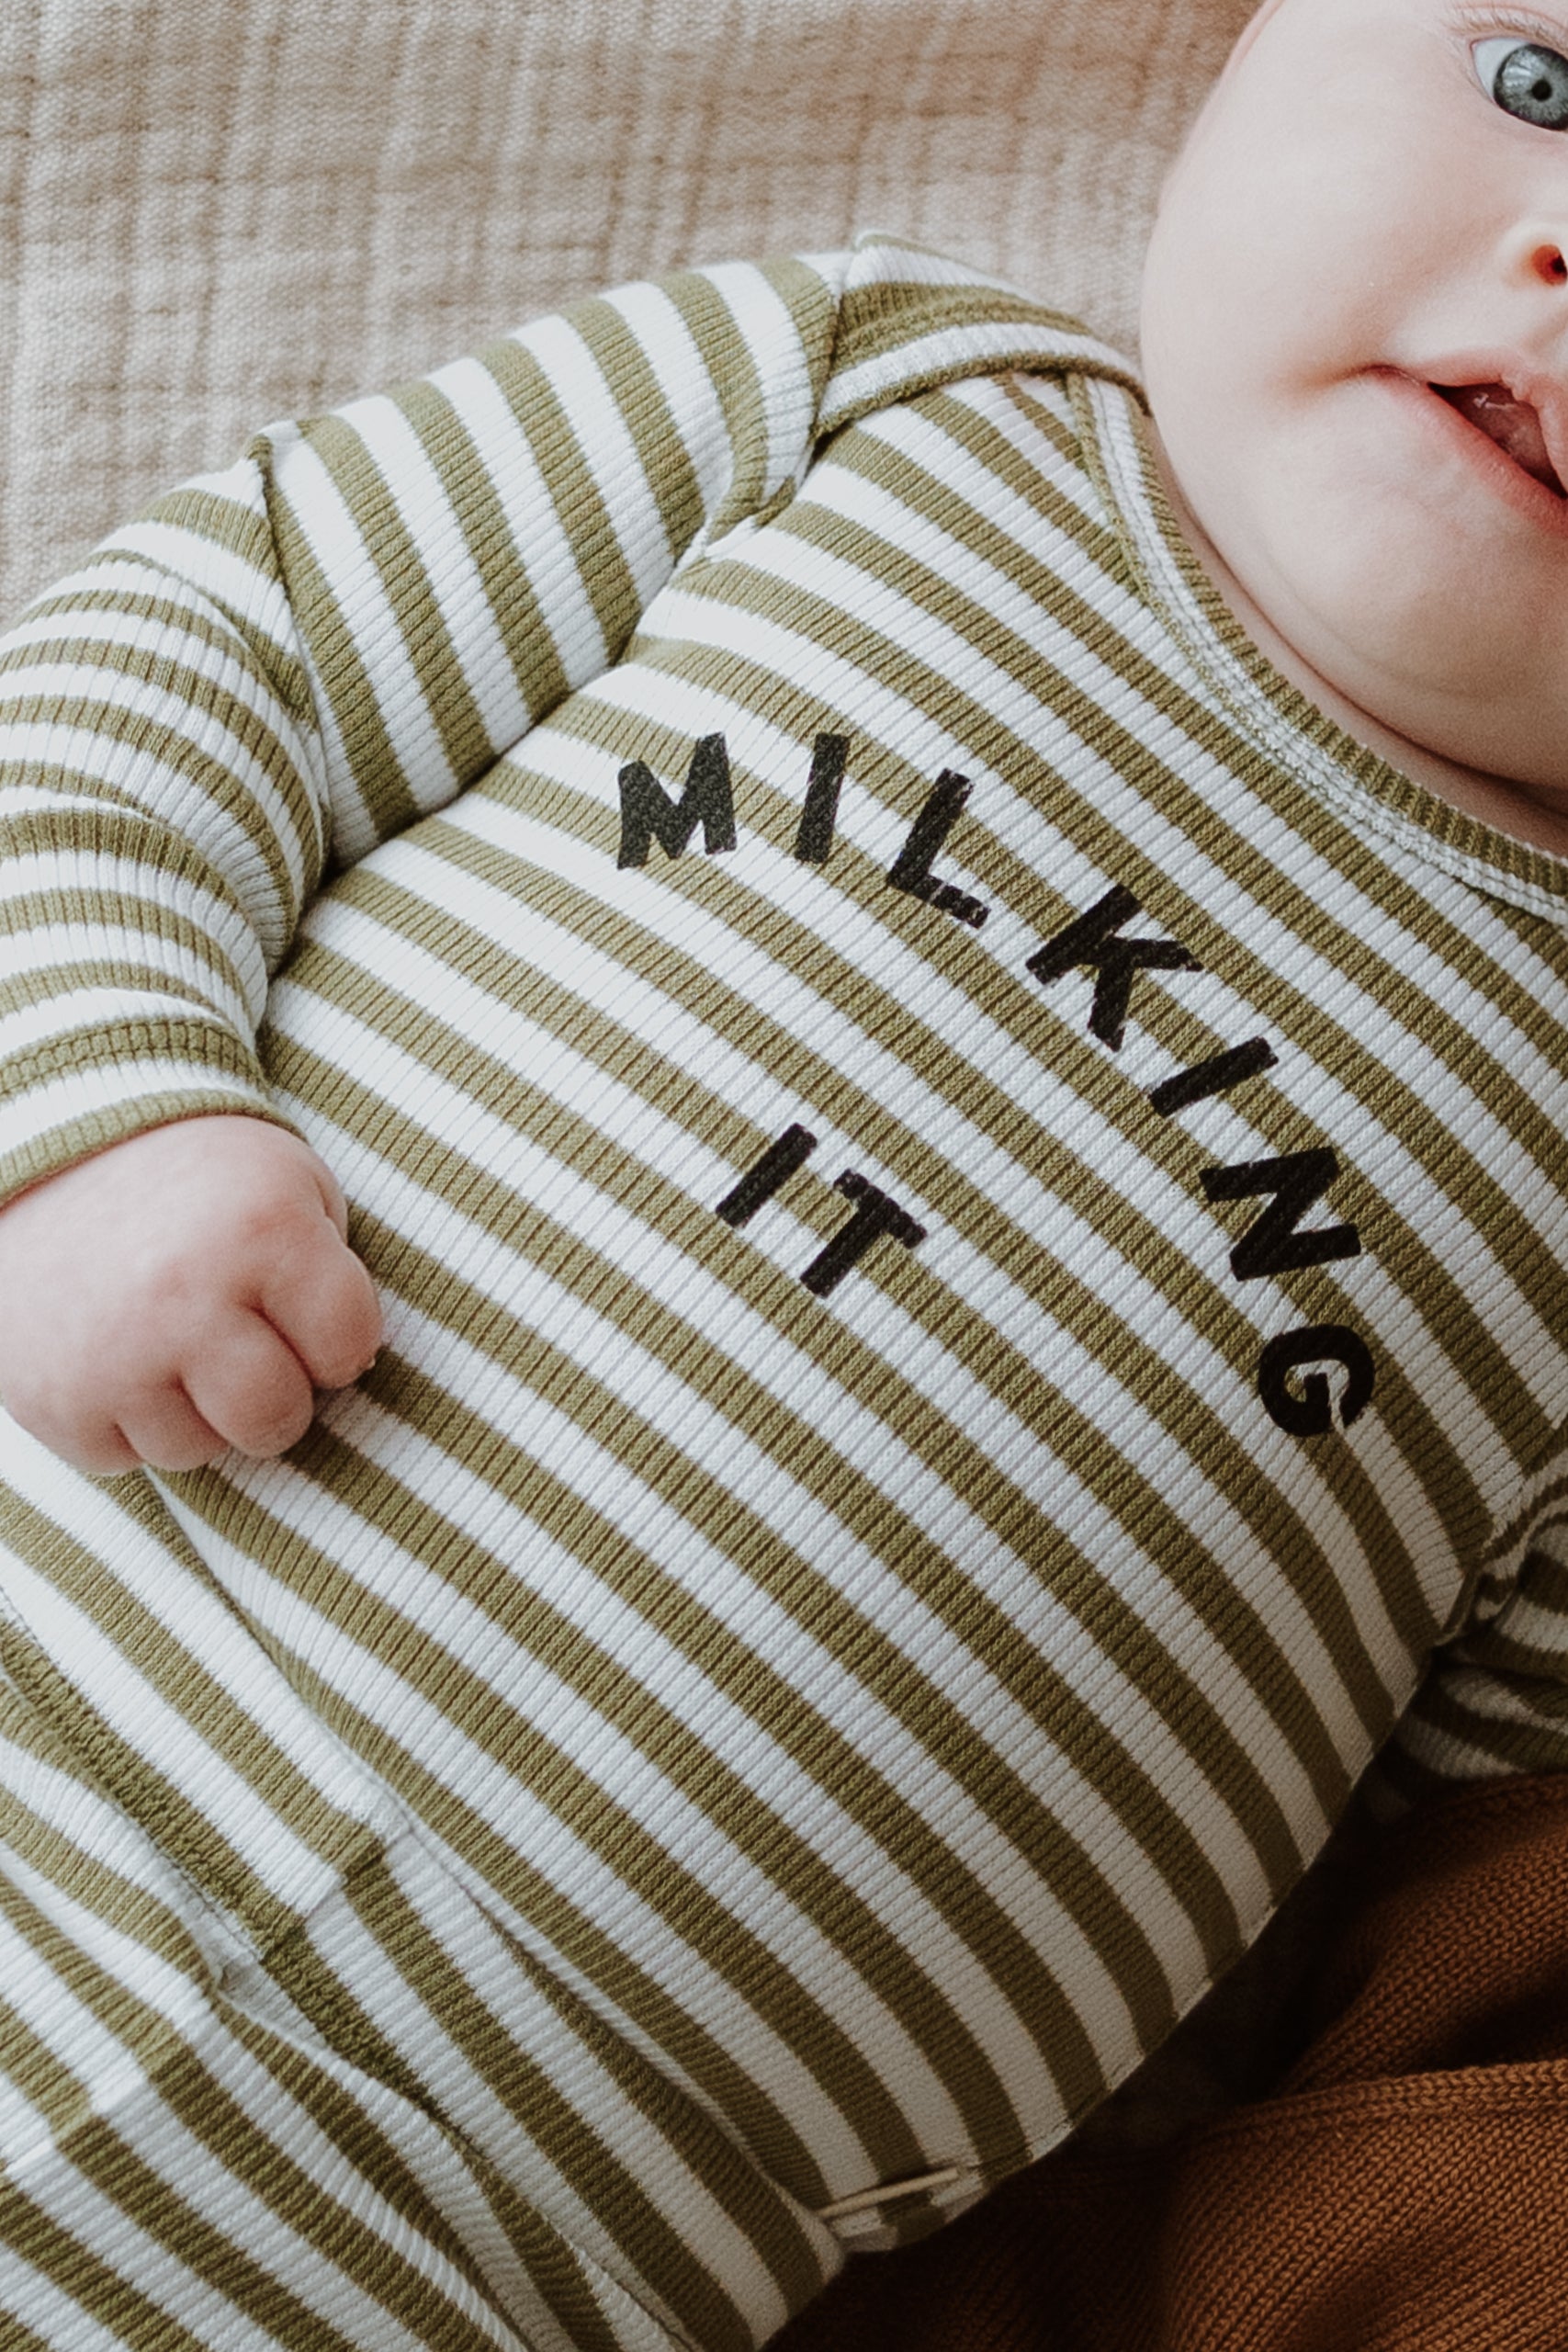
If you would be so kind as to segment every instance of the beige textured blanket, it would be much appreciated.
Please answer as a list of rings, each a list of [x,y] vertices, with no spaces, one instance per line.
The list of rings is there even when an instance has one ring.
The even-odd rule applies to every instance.
[[[859,227],[883,227],[939,246],[1074,308],[1123,345],[1134,336],[1138,255],[1161,172],[1251,0],[0,0],[0,620],[147,498],[182,473],[227,461],[253,426],[432,366],[558,301],[679,263],[835,243]]]

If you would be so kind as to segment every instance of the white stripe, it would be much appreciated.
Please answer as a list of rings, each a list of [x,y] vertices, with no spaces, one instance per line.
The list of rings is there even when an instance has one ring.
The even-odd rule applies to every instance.
[[[166,828],[175,837],[169,845],[184,853],[183,872],[165,886],[180,889],[195,858],[207,860],[231,889],[252,924],[270,969],[287,952],[303,889],[300,840],[285,806],[263,769],[220,723],[172,696],[157,696],[112,673],[93,673],[92,697],[160,729],[163,738],[189,745],[241,788],[231,800],[215,777],[205,783],[160,757],[147,739],[131,739],[62,721],[6,721],[0,707],[0,761],[32,761],[66,767],[109,787],[107,814]],[[277,849],[289,886],[283,893],[267,857],[268,847]],[[125,794],[133,794],[135,806],[124,807]],[[85,860],[82,851],[62,853]]]
[[[179,1097],[186,1097],[192,1113],[211,1107],[206,1099],[217,1093],[238,1113],[272,1108],[265,1093],[246,1080],[209,1065],[152,1057],[128,1057],[115,1063],[69,1071],[29,1090],[23,1099],[0,1105],[0,1153],[20,1153],[30,1148],[59,1155],[62,1167],[103,1145],[66,1139],[66,1130],[87,1119],[100,1122],[120,1112],[141,1114],[141,1125],[163,1124],[182,1114]],[[150,1097],[160,1099],[159,1119],[150,1122],[144,1114]]]
[[[275,485],[325,580],[340,622],[363,670],[365,685],[405,786],[422,810],[445,806],[458,787],[392,605],[350,509],[314,446],[301,436],[278,445],[275,454]],[[332,797],[373,827],[381,821],[373,801],[365,798],[350,770],[338,720],[327,697],[318,692]]]
[[[1400,1076],[1473,1151],[1481,1167],[1518,1164],[1529,1193],[1540,1198],[1547,1182],[1544,1173],[1474,1097],[1471,1136],[1457,1096],[1461,1083],[1417,1035],[1399,1028],[1388,1009],[1371,1001],[1347,975],[1324,966],[1284,921],[1252,901],[1247,944],[1349,1034],[1401,1039]],[[1025,697],[980,651],[870,576],[788,534],[766,534],[737,545],[732,560],[820,594],[836,570],[839,600],[956,674],[972,673],[971,690],[1025,739],[1050,731],[1006,707]],[[1042,740],[1040,750],[1076,779],[1078,790],[1149,856],[1179,875],[1186,890],[1213,905],[1242,896],[1181,830],[1074,737],[1070,750]],[[1474,1269],[1466,1286],[1501,1292],[1507,1305],[1494,1319],[1498,1343],[1511,1352],[1512,1367],[1550,1415],[1568,1405],[1568,1357],[1498,1259],[1485,1228],[1464,1218],[1461,1258]],[[807,641],[780,627],[674,586],[647,618],[644,633],[741,650],[784,675],[797,672]],[[1367,1165],[1367,1173],[1427,1231],[1455,1227],[1464,1213],[1415,1160],[1393,1128],[1382,1127],[1386,1161]],[[948,756],[984,788],[991,832],[1037,866],[1048,846],[1040,813],[954,741]],[[613,673],[597,691],[604,702],[624,708],[633,695],[658,695],[659,721],[668,727],[680,715],[680,688],[660,672],[641,667]],[[1287,873],[1307,863],[1300,837],[1259,804],[1253,842]],[[1320,1065],[1313,1066],[1313,1084],[1334,1095],[1357,1125],[1371,1125],[1370,1114]],[[1090,687],[1114,695],[1122,723],[1133,725],[1136,695],[1106,672]],[[1308,872],[1293,876],[1308,890],[1319,879],[1325,902],[1354,896],[1343,877]],[[1062,668],[1100,666],[1072,639],[1062,650]],[[715,724],[716,695],[688,686],[705,703],[705,729]],[[1463,993],[1444,968],[1434,985],[1440,997]],[[1054,886],[1065,889],[1066,855],[1050,857]],[[541,766],[545,750],[537,733],[526,748],[529,766]],[[1004,928],[992,920],[981,945],[994,954]],[[1484,1006],[1482,1036],[1504,1027],[1494,1009]],[[1470,1415],[1486,1412],[1485,1397],[1464,1390]],[[856,707],[876,702],[863,687],[854,697]],[[948,746],[933,743],[930,773]],[[1561,1100],[1563,1083],[1553,1078],[1550,1093]],[[1044,623],[1036,623],[1036,639],[1050,637]],[[1149,705],[1150,728],[1163,723]],[[820,673],[834,666],[818,653]],[[937,731],[921,717],[927,739]],[[1543,1240],[1557,1227],[1546,1220]],[[911,707],[903,732],[918,717]],[[1350,907],[1351,922],[1365,910]]]
[[[705,267],[700,274],[710,282],[724,300],[748,347],[766,420],[767,438],[763,500],[790,479],[801,480],[813,452],[817,400],[796,314],[761,270],[750,265],[726,264]]]
[[[491,487],[508,521],[517,559],[525,570],[546,631],[569,686],[579,687],[604,668],[610,656],[572,545],[523,428],[492,373],[477,359],[466,359],[438,371],[431,380],[448,400],[479,450]]]
[[[528,723],[528,713],[514,675],[511,655],[447,487],[406,414],[393,399],[384,396],[355,402],[352,424],[408,534],[423,573],[434,612],[440,615],[488,740],[497,749],[516,741]]]
[[[558,317],[539,322],[513,338],[534,356],[572,430],[577,457],[600,494],[620,553],[632,580],[637,605],[640,610],[670,573],[674,559],[654,492],[633,434],[619,403],[617,388],[604,376],[589,345],[569,319]],[[705,397],[716,406],[716,391],[706,382]]]
[[[763,2083],[799,2130],[822,2131],[823,2089],[765,2018],[742,2001],[705,1956],[520,1781],[512,1777],[378,1656],[352,1639],[224,1536],[181,1510],[190,1536],[251,1619],[282,1643],[309,1642],[313,1672],[394,1740],[401,1752],[460,1799],[491,1832],[558,1887],[568,1904],[705,2030],[742,2072]],[[254,1496],[273,1517],[364,1583],[430,1587],[439,1582],[382,1532],[277,1465],[260,1480],[238,1467],[231,1481]],[[588,1739],[587,1764],[594,1778],[608,1786],[609,1757],[592,1738],[597,1722],[572,1691],[544,1704],[547,1733],[570,1750],[572,1733]],[[453,1610],[451,1588],[442,1584],[432,1634],[461,1655],[472,1640],[468,1612]],[[435,1450],[400,1423],[389,1431],[404,1477],[412,1461],[425,1470]],[[507,1662],[492,1620],[468,1665],[482,1678],[494,1680]],[[531,1921],[524,1939],[555,1973],[572,1973]],[[529,1559],[547,1566],[556,1550],[541,1531],[526,1527]],[[847,1976],[843,1964],[812,1930],[802,1928],[836,1979]],[[562,1556],[558,1584],[581,1566]],[[727,1842],[710,1832],[706,1840],[716,1860]],[[492,1517],[506,1511],[492,1496],[487,1498]],[[910,2051],[917,2075],[925,2073],[925,2061]],[[861,2177],[869,2160],[855,2143]],[[451,1477],[451,1460],[442,1456],[441,1475]],[[888,2018],[891,2038],[901,2041],[900,2029]],[[636,1757],[637,1777],[646,1781],[646,1766]]]
[[[787,872],[770,903],[795,904],[807,928],[908,1006],[964,1062],[993,1076],[1005,1097],[1021,1091],[1042,1134],[1073,1136],[1072,1159],[1100,1183],[1111,1169],[1116,1188],[1183,1257],[1190,1254],[1193,1207],[1185,1194],[1089,1102],[889,933],[875,930],[867,961],[856,959],[869,927],[845,914],[827,880],[752,837],[730,869],[736,879]],[[619,917],[630,911],[656,935],[724,977],[728,992],[897,1109],[904,1125],[926,1136],[952,1127],[955,1108],[901,1058],[880,1046],[800,977],[691,902],[616,872],[606,857],[489,797],[471,799],[450,821],[570,881]],[[1174,1306],[1148,1276],[1037,1175],[966,1121],[959,1158],[967,1176],[1002,1204],[1023,1237],[1049,1233],[1052,1258],[1097,1293],[1114,1292],[1116,1311],[1130,1331],[1181,1375],[1224,1428],[1256,1426],[1257,1396],[1204,1329]],[[680,1006],[531,909],[525,943],[530,958],[549,973],[570,972],[571,985],[667,1056],[681,1056],[693,1079],[716,1089],[728,1069],[729,1099],[781,1129],[799,1110]],[[1036,1333],[1027,1355],[1049,1349],[1054,1378],[1081,1374],[1103,1391],[1108,1377],[1055,1323],[1043,1299],[1014,1285],[1006,1270],[976,1261],[981,1312],[993,1316],[992,1286],[1006,1279],[1016,1329]],[[418,894],[439,893],[481,933],[523,946],[515,908],[500,893],[483,912],[484,889],[465,874],[457,887],[437,876],[435,859],[410,842],[397,858],[415,860]],[[1182,1485],[1199,1476],[1196,1504],[1167,1495],[1211,1548],[1231,1529],[1236,1573],[1257,1573],[1257,1540],[1211,1484],[1178,1455]],[[1303,1462],[1303,1520],[1334,1557],[1360,1561],[1363,1548],[1327,1478]],[[1364,1566],[1348,1596],[1369,1653],[1403,1676],[1406,1659]],[[588,745],[542,729],[530,742],[530,769],[580,785]],[[1142,1396],[1118,1387],[1113,1408],[1119,1451],[1137,1426],[1163,1451]],[[670,1129],[672,1181],[690,1185],[699,1148],[683,1129]],[[411,946],[401,937],[358,951],[374,970],[400,969]],[[496,1010],[487,1000],[481,1021],[458,1010],[454,1018],[497,1052]],[[1010,930],[999,910],[983,935],[987,950],[1005,961]],[[628,1113],[627,1147],[647,1157],[649,1113]],[[311,927],[335,944],[348,910],[322,910]],[[1302,1616],[1287,1648],[1320,1657],[1320,1643]],[[886,835],[875,854],[887,860],[904,831],[866,803]],[[666,717],[683,715],[677,683],[667,679],[655,690]],[[604,1094],[606,1080],[591,1067],[572,1107]],[[1036,940],[1020,924],[1010,939],[1012,963],[1020,968]],[[846,790],[840,831],[853,830],[863,802]],[[461,984],[446,972],[434,985],[444,1003]],[[516,1068],[538,1070],[541,1048],[535,1043]],[[1264,1315],[1266,1306],[1241,1299],[1235,1311]],[[564,1050],[552,1038],[544,1059],[558,1060]],[[850,1137],[839,1148],[868,1157]],[[1216,1259],[1224,1235],[1214,1226]]]
[[[6,1561],[10,1596],[39,1645],[60,1665],[75,1691],[115,1736],[149,1762],[180,1797],[214,1826],[214,1839],[241,1860],[279,1905],[303,1911],[334,1883],[334,1866],[303,1841],[253,1784],[154,1684],[139,1675],[85,1611],[73,1604],[13,1548],[0,1555]],[[169,1591],[171,1603],[200,1614],[188,1575]],[[171,1630],[167,1639],[174,1649],[183,1647]]]
[[[702,1274],[699,1268],[496,1120],[410,1065],[394,1074],[404,1057],[319,1005],[307,1033],[312,1045],[393,1100],[418,1101],[428,1114],[446,1098],[454,1106],[441,1126],[462,1125],[465,1156],[572,1229],[592,1231],[599,1253],[696,1328],[722,1334],[724,1352],[786,1405],[814,1368],[749,1308]],[[1020,1624],[1021,1635],[1052,1657],[1067,1682],[1099,1710],[1202,1838],[1212,1838],[1214,1795],[1146,1702],[1089,1648],[1077,1623],[1043,1596],[1031,1570],[1006,1552],[994,1532],[904,1453],[886,1425],[845,1393],[836,1402],[833,1444],[875,1483],[897,1493],[903,1509]],[[861,1606],[867,1579],[882,1588],[875,1612],[886,1634],[942,1680],[935,1660],[945,1650],[970,1721],[981,1713],[969,1657],[893,1576],[734,1428],[691,1396],[682,1397],[680,1441],[722,1486],[735,1484],[787,1543],[803,1544],[818,1565],[841,1551]],[[1287,1810],[1315,1831],[1322,1824],[1297,1765],[1235,1670],[1215,1660],[1213,1638],[1147,1562],[1145,1589],[1165,1592],[1174,1615],[1166,1635],[1262,1768],[1288,1792]],[[446,1259],[482,1287],[504,1283],[504,1273],[483,1271],[497,1246],[420,1193],[335,1136],[321,1138],[344,1181],[359,1181],[370,1200],[428,1250],[444,1229]],[[668,1422],[672,1375],[613,1327],[567,1300],[550,1318],[556,1339],[654,1422]],[[623,1121],[611,1114],[618,1094],[641,1157],[690,1184],[703,1152],[683,1131],[650,1117],[645,1106],[599,1076],[598,1125],[614,1138]],[[976,1419],[968,1433],[984,1450],[999,1451],[987,1430],[1008,1418],[996,1401],[956,1366],[941,1408],[962,1428]],[[1040,1729],[992,1682],[986,1706],[1005,1724],[1010,1756],[1039,1745]],[[1076,1834],[1088,1848],[1112,1850],[1121,1827],[1100,1799],[1081,1792],[1089,1814]],[[1156,1910],[1143,1921],[1156,1944],[1188,1933],[1184,1914],[1146,1890]],[[1014,1446],[1042,1465],[1047,1492],[1068,1481],[1032,1434],[1020,1430]],[[1311,1653],[1323,1654],[1298,1605],[1270,1594],[1271,1616],[1286,1614]],[[585,1495],[606,1510],[606,1484],[626,1476],[611,1464],[586,1472]],[[1262,1900],[1250,1852],[1244,1849],[1239,1894],[1244,1913]],[[669,1544],[670,1569],[684,1580],[683,1558],[694,1537],[689,1529]],[[537,1036],[516,1067],[540,1066],[558,1046]],[[564,1423],[544,1449],[554,1468],[574,1441]],[[698,1588],[707,1600],[733,1571],[716,1559]],[[902,1736],[892,1723],[879,1725],[869,1754],[897,1747]],[[852,1717],[865,1702],[856,1685],[847,1693],[843,1728],[860,1744]],[[554,1287],[531,1269],[525,1290],[544,1306]],[[1235,1563],[1243,1577],[1258,1576],[1255,1538]],[[713,1198],[728,1188],[730,1172],[711,1162]],[[816,1690],[829,1666],[818,1659],[800,1686]],[[795,1238],[802,1262],[816,1251],[814,1236]],[[765,1617],[765,1600],[749,1592],[745,1609]],[[515,1418],[528,1402],[525,1393],[505,1408]],[[1318,1684],[1336,1679],[1323,1657]],[[1038,1326],[1039,1308],[1025,1301],[1030,1325]],[[288,1026],[290,1006],[278,1005],[279,1023]],[[924,1333],[905,1343],[932,1349]],[[1131,1547],[1117,1528],[1120,1553]],[[1345,1737],[1365,1737],[1347,1724]]]
[[[132,958],[181,976],[198,996],[220,985],[225,964],[246,993],[247,1026],[259,1023],[265,1009],[267,976],[255,933],[226,892],[208,888],[192,875],[127,855],[84,853],[66,842],[55,848],[15,852],[0,858],[0,905],[11,909],[4,958],[16,965],[54,960],[67,965],[105,956]],[[210,958],[191,955],[175,935],[183,922],[218,952]],[[65,924],[46,902],[50,893],[67,893],[85,910]],[[46,900],[34,922],[27,922],[18,903],[33,897]],[[15,943],[25,938],[36,944],[25,960],[17,955]],[[137,924],[137,900],[156,910]]]

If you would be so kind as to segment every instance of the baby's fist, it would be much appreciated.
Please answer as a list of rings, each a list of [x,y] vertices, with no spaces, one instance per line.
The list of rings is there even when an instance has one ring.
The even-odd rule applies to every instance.
[[[314,1414],[314,1390],[344,1386],[367,1369],[381,1340],[381,1315],[370,1275],[346,1245],[346,1205],[333,1175],[306,1144],[282,1128],[250,1115],[209,1115],[154,1128],[106,1149],[19,1195],[0,1212],[0,1398],[20,1426],[80,1469],[112,1474],[141,1464],[185,1470],[213,1460],[230,1446],[256,1458],[280,1453],[304,1435]]]

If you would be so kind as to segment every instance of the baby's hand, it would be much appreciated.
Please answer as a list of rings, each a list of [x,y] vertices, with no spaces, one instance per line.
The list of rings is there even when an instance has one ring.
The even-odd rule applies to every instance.
[[[168,1125],[133,1136],[41,1182],[0,1210],[0,1396],[16,1421],[77,1468],[111,1475],[142,1464],[182,1470],[212,1461],[230,1446],[255,1458],[278,1454],[304,1435],[314,1414],[314,1390],[344,1386],[367,1369],[381,1340],[380,1309],[369,1273],[346,1245],[346,1206],[336,1181],[314,1151],[284,1129],[250,1115],[210,1115]]]

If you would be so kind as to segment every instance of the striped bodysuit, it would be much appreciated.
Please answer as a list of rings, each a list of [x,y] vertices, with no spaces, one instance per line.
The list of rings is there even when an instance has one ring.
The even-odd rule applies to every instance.
[[[874,237],[848,252],[624,288],[420,381],[258,440],[118,534],[0,643],[0,1198],[162,1121],[226,1109],[286,1123],[332,1166],[387,1311],[383,1354],[283,1460],[98,1481],[70,1472],[0,1416],[0,2302],[6,2346],[742,2352],[783,2324],[845,2257],[930,2229],[1067,2133],[1238,1955],[1301,1873],[1372,1762],[1385,1805],[1457,1779],[1563,1762],[1568,1493],[1568,873],[1418,789],[1310,707],[1243,638],[1176,535],[1129,365],[1066,319],[937,258]]]

